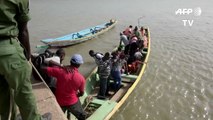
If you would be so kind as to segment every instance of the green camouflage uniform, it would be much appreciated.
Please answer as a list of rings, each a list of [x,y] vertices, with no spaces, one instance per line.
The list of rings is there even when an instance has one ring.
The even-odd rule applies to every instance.
[[[30,20],[29,13],[29,0],[0,0],[0,120],[8,120],[8,118],[10,107],[12,108],[12,120],[15,119],[16,114],[14,104],[10,106],[10,97],[12,96],[14,101],[18,106],[23,120],[41,120],[41,116],[38,114],[36,105],[35,98],[32,92],[32,87],[30,79],[31,77],[31,73],[32,69],[24,55],[23,50],[17,37],[19,32],[18,29],[18,23],[21,22],[25,23]]]

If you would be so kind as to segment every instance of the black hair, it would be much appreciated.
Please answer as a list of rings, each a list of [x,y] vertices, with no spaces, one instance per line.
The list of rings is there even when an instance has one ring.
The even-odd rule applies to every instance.
[[[138,29],[137,25],[136,27],[135,25],[134,31],[137,31]]]
[[[56,53],[57,56],[65,55],[65,53],[64,49],[61,48],[57,50]]]
[[[120,46],[116,49],[119,51],[123,50],[122,49],[122,46]]]
[[[74,62],[70,61],[71,66],[78,68],[80,67],[80,64],[72,63]]]
[[[94,50],[90,50],[89,53],[89,55],[93,55],[92,56],[95,54]]]

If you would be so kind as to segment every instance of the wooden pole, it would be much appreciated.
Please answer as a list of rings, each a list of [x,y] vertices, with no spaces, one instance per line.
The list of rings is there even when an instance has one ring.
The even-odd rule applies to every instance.
[[[36,68],[31,61],[31,59],[29,62],[39,77],[47,88],[51,91],[49,87],[46,83],[45,81]],[[54,95],[52,92],[50,93],[53,95]]]

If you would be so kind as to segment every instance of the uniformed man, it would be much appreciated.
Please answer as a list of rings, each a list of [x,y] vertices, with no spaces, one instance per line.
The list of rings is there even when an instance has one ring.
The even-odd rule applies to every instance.
[[[31,53],[30,52],[29,36],[28,35],[27,23],[30,19],[29,14],[29,0],[0,0],[0,41],[0,120],[14,120],[16,116],[14,104],[9,104],[12,103],[10,98],[14,98],[13,100],[17,104],[19,108],[20,114],[23,120],[42,120],[43,118],[47,120],[51,119],[51,114],[46,114],[45,118],[38,114],[35,99],[32,92],[32,87],[30,79],[31,75],[31,67],[28,61],[30,58]],[[25,50],[25,55],[24,53]]]

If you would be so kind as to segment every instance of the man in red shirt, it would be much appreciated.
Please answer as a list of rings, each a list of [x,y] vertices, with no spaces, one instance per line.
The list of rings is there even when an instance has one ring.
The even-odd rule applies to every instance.
[[[79,73],[78,69],[83,62],[83,59],[81,55],[80,54],[76,54],[72,56],[70,61],[70,65],[65,67],[66,68],[58,67],[47,67],[45,68],[45,72],[50,76],[52,76],[56,78],[57,79],[55,95],[56,95],[57,102],[58,102],[64,112],[68,111],[68,113],[70,112],[79,120],[85,120],[86,118],[86,114],[83,109],[81,105],[80,101],[78,97],[83,96],[84,92],[85,84],[85,78]]]

